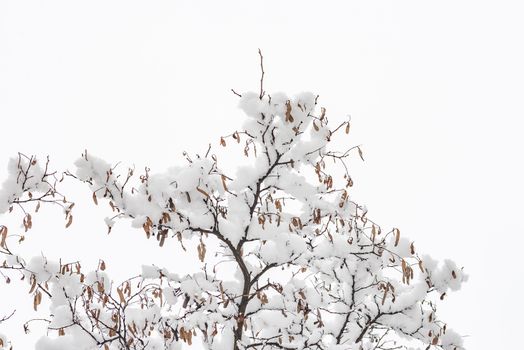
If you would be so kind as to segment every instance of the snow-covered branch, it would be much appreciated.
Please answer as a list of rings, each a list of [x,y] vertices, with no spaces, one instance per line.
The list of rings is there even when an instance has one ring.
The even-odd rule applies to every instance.
[[[63,264],[39,256],[27,262],[9,249],[7,229],[2,228],[2,253],[6,259],[0,271],[15,270],[28,280],[36,311],[43,297],[51,299],[48,329],[59,337],[42,337],[37,348],[42,350],[81,344],[84,349],[178,349],[182,342],[192,344],[197,336],[210,349],[319,349],[323,350],[372,349],[410,349],[411,345],[447,350],[462,349],[462,339],[437,317],[437,306],[450,290],[457,290],[467,277],[455,263],[447,260],[440,264],[426,255],[419,255],[413,243],[401,235],[398,228],[386,230],[368,217],[367,209],[351,199],[352,181],[346,161],[349,156],[363,157],[361,147],[354,146],[342,151],[333,149],[333,140],[350,132],[350,120],[344,120],[331,129],[325,108],[317,109],[318,96],[306,92],[292,98],[280,93],[268,94],[261,83],[260,93],[238,93],[240,107],[248,117],[241,129],[220,138],[218,150],[210,147],[204,156],[185,154],[185,165],[173,167],[160,174],[153,174],[148,167],[140,174],[133,167],[122,172],[117,166],[86,152],[76,162],[76,173],[66,173],[90,186],[93,204],[107,203],[113,215],[105,219],[110,232],[117,219],[129,219],[161,248],[168,239],[175,239],[185,248],[184,242],[198,241],[197,254],[202,267],[200,272],[191,274],[172,273],[166,268],[144,265],[140,275],[115,285],[105,271],[104,260],[93,270],[84,272],[79,262]],[[28,202],[60,204],[70,225],[72,205],[56,189],[56,177],[31,157],[20,156],[10,163],[10,175],[0,193],[0,209],[18,205],[24,212],[24,226],[31,229],[31,216],[23,209]],[[235,148],[247,162],[235,172],[219,167],[221,156],[237,157]],[[221,271],[225,265],[235,267],[227,279]]]

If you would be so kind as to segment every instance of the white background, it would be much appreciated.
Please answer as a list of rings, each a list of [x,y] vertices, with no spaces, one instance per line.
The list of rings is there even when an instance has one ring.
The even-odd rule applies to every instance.
[[[259,72],[257,48],[264,50],[267,90],[292,94],[307,90],[317,93],[333,124],[352,114],[352,129],[347,145],[362,144],[366,162],[352,161],[353,199],[368,206],[371,216],[384,227],[399,227],[404,235],[414,240],[418,251],[454,260],[470,274],[470,280],[461,291],[448,296],[439,315],[465,337],[468,349],[517,349],[522,325],[522,268],[524,173],[522,165],[523,139],[524,48],[522,38],[524,5],[518,1],[223,1],[1,1],[0,10],[0,173],[3,178],[8,158],[20,152],[51,157],[57,169],[69,168],[85,149],[110,161],[160,171],[182,161],[181,151],[204,152],[209,142],[217,145],[219,137],[240,127],[243,119],[232,91],[258,90]],[[78,203],[74,225],[66,233],[55,209],[39,214],[23,248],[35,255],[42,253],[56,259],[82,257],[91,266],[104,257],[117,273],[115,279],[126,277],[120,271],[137,274],[140,263],[157,263],[175,270],[184,259],[175,243],[157,254],[154,243],[145,244],[142,232],[127,229],[123,223],[108,237],[102,220],[108,211],[93,207],[87,188],[75,186],[70,198]],[[17,308],[16,318],[1,326],[0,333],[10,333],[18,349],[30,349],[40,330],[36,325],[31,336],[22,335],[20,323],[34,316],[26,289],[0,283],[0,315]]]

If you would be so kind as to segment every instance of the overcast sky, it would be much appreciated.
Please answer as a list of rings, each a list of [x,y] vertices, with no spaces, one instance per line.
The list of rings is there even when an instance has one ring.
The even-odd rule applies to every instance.
[[[67,1],[1,1],[0,8],[0,176],[4,177],[7,160],[21,151],[27,154],[50,155],[57,169],[69,168],[84,149],[107,160],[160,171],[182,161],[181,151],[204,152],[209,142],[218,143],[219,136],[241,127],[243,118],[231,89],[239,91],[258,90],[259,68],[257,48],[264,50],[267,91],[283,91],[291,95],[304,91],[316,92],[333,123],[352,115],[352,130],[347,144],[363,144],[365,162],[351,162],[355,185],[352,198],[367,205],[371,217],[385,227],[397,227],[415,242],[418,250],[441,259],[452,258],[471,275],[463,290],[449,295],[440,312],[442,318],[466,338],[467,349],[515,349],[522,327],[522,272],[524,169],[522,165],[523,139],[524,48],[522,39],[524,6],[520,1],[217,1]],[[123,229],[106,238],[102,210],[93,210],[88,189],[71,194],[85,212],[77,211],[74,228],[62,233],[63,222],[54,223],[52,210],[42,213],[28,237],[27,248],[37,255],[42,252],[56,259],[64,257],[104,258],[121,267],[124,261],[135,262],[126,266],[131,276],[138,271],[137,261],[179,263],[179,250],[165,251],[159,255],[142,247],[143,235]],[[3,326],[2,333],[11,333],[19,348],[30,348],[35,336],[23,337],[19,323],[33,316],[29,294],[6,306],[6,299],[17,295],[17,287],[0,284],[0,315],[17,307],[16,318]],[[116,256],[113,248],[124,238],[129,246]]]

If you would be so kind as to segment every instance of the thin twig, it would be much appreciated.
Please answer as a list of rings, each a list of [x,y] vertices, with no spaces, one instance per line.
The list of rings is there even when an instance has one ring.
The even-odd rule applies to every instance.
[[[0,323],[5,321],[9,319],[13,316],[16,311],[17,310],[13,310],[8,316],[3,316],[5,317],[0,318]]]
[[[239,97],[242,97],[242,95],[238,93],[233,89],[231,89],[232,92]]]
[[[265,94],[265,92],[263,89],[263,81],[265,73],[263,65],[263,56],[261,50],[259,49],[258,51],[260,58],[261,75],[260,84],[260,93],[259,97],[261,101],[264,96]]]

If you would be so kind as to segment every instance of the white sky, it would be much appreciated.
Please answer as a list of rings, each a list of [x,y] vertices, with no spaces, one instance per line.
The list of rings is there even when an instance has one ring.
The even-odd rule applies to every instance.
[[[257,90],[259,75],[258,47],[265,53],[266,89],[294,94],[307,89],[318,94],[333,123],[352,114],[351,145],[362,143],[366,162],[353,161],[354,199],[368,206],[371,216],[385,227],[400,227],[404,235],[414,239],[419,250],[441,259],[450,257],[469,272],[470,280],[460,292],[449,295],[439,314],[465,338],[468,349],[513,349],[522,326],[522,269],[524,173],[522,165],[523,138],[524,48],[522,39],[524,3],[517,1],[221,1],[0,1],[0,173],[3,177],[8,158],[19,152],[51,156],[57,168],[69,168],[85,148],[107,160],[160,170],[181,161],[181,150],[203,152],[209,142],[217,143],[219,136],[240,127],[243,119],[230,88],[240,91]],[[72,200],[85,203],[75,215],[75,225],[67,232],[62,232],[63,223],[53,223],[51,210],[37,217],[26,247],[37,255],[41,251],[53,258],[81,256],[115,261],[121,270],[137,272],[139,260],[149,264],[161,259],[174,267],[182,260],[179,249],[155,254],[154,244],[145,245],[139,232],[122,230],[106,238],[103,218],[108,212],[92,208],[89,191],[81,186]],[[16,335],[18,348],[30,348],[34,338],[21,335],[19,321],[35,316],[30,312],[31,300],[24,293],[17,302],[6,301],[18,294],[15,286],[0,284],[0,314],[17,307],[17,317],[0,331]]]

